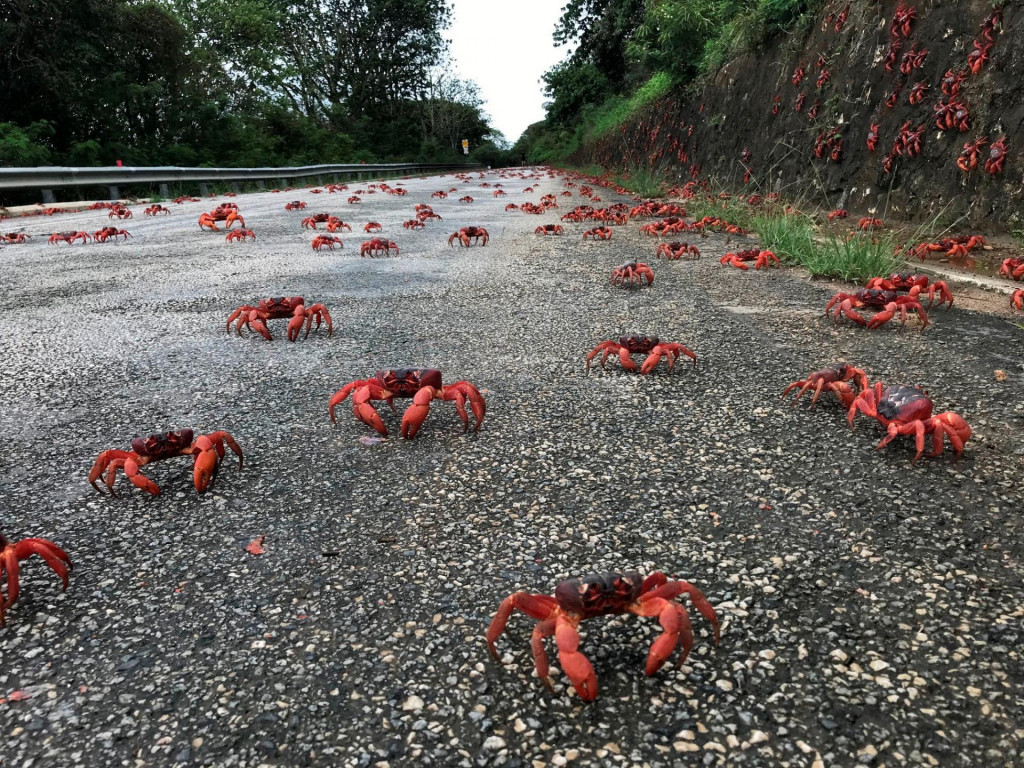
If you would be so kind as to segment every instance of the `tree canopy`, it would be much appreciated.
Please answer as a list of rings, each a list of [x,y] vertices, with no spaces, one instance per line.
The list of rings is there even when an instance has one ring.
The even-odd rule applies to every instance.
[[[475,85],[450,76],[444,32],[451,16],[446,0],[74,0],[9,0],[0,9],[0,164],[110,164],[119,159],[128,164],[262,165],[371,160],[451,160],[461,155],[462,138],[477,148],[501,139],[490,127]]]

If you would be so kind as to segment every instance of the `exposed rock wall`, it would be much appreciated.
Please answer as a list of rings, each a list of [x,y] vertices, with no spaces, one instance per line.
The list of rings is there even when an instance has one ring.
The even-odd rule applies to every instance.
[[[905,24],[893,23],[901,8],[899,2],[831,2],[811,28],[774,38],[761,53],[747,55],[730,62],[693,92],[679,93],[654,105],[618,131],[584,147],[574,159],[580,163],[597,162],[606,166],[649,167],[684,181],[694,178],[711,179],[729,188],[761,192],[776,191],[822,208],[845,207],[853,214],[872,209],[891,217],[922,221],[937,218],[945,226],[964,216],[962,225],[1001,230],[1024,227],[1024,2],[1006,2],[999,10],[986,60],[974,75],[967,66],[975,44],[989,46],[981,25],[994,14],[991,2],[945,2],[936,0],[909,5],[916,15]],[[966,142],[987,138],[976,169],[967,174],[956,165]],[[983,170],[994,141],[1005,139],[1005,166],[994,176]],[[938,130],[936,108],[951,102],[950,121],[965,124],[968,130]],[[947,71],[966,73],[956,97],[942,92],[942,81]],[[902,128],[919,133],[920,152],[915,154]],[[876,151],[871,152],[866,144],[872,124],[879,125]],[[912,104],[910,96],[920,82],[921,99]],[[794,71],[804,68],[804,80],[794,84]],[[838,20],[845,8],[848,15],[843,25]],[[796,111],[796,101],[803,96],[802,110]],[[814,156],[819,144],[823,158]],[[957,114],[958,102],[967,108]]]

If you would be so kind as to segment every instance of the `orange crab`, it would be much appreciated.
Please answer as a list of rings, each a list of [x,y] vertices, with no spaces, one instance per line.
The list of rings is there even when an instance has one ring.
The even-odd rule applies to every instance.
[[[814,408],[823,391],[832,391],[844,408],[848,408],[860,393],[870,387],[866,372],[847,363],[839,363],[811,373],[803,380],[792,382],[782,393],[782,400],[794,389],[799,388],[792,404],[794,407],[806,391],[813,389],[813,394],[810,405],[810,409]],[[856,389],[850,384],[851,380],[856,385]]]
[[[720,260],[721,265],[729,265],[745,271],[749,270],[746,262],[754,261],[755,270],[759,270],[763,268],[769,268],[780,263],[774,253],[768,250],[763,250],[754,248],[733,253],[726,253]]]
[[[634,284],[642,287],[646,283],[647,286],[652,286],[654,281],[654,274],[649,265],[637,261],[633,261],[613,268],[610,282],[614,285],[618,285],[624,287],[630,287]]]
[[[325,247],[332,251],[334,250],[334,246],[344,247],[343,241],[338,237],[326,235],[318,235],[311,243],[312,249],[316,251],[320,251]]]
[[[98,492],[103,492],[96,482],[106,473],[105,483],[109,492],[116,496],[114,489],[117,470],[122,469],[126,477],[136,486],[153,495],[160,495],[161,490],[157,484],[140,473],[140,469],[148,464],[180,455],[193,456],[193,481],[197,492],[201,493],[207,490],[215,476],[225,453],[225,445],[239,457],[239,471],[242,467],[243,457],[241,449],[230,434],[224,431],[218,431],[193,439],[194,432],[190,428],[136,438],[131,442],[131,451],[107,450],[100,453],[89,474],[89,481]]]
[[[554,636],[558,650],[560,665],[582,700],[592,702],[598,695],[597,677],[591,663],[579,650],[580,640],[578,626],[584,620],[601,616],[631,613],[638,616],[657,617],[663,630],[650,647],[645,669],[647,676],[655,674],[678,647],[682,646],[681,662],[688,657],[694,638],[689,616],[684,606],[674,601],[676,597],[688,594],[693,605],[712,625],[716,646],[720,639],[720,628],[714,608],[700,590],[686,581],[669,579],[664,573],[655,572],[643,579],[637,571],[593,574],[560,582],[552,595],[518,592],[506,597],[500,605],[486,633],[488,648],[495,660],[501,661],[495,645],[514,611],[519,610],[539,622],[532,631],[531,644],[537,674],[550,689],[548,659],[542,643],[545,638]]]
[[[328,336],[332,336],[333,330],[332,319],[326,307],[321,302],[305,307],[303,296],[260,299],[257,306],[243,305],[230,314],[226,323],[226,330],[229,334],[232,323],[236,323],[236,331],[240,337],[243,326],[256,331],[268,341],[273,340],[266,325],[267,320],[274,319],[291,318],[287,328],[287,337],[289,341],[296,341],[304,324],[306,328],[305,338],[309,336],[315,318],[317,330],[322,322],[326,323]]]
[[[656,257],[660,259],[663,255],[667,260],[679,260],[685,258],[700,259],[700,250],[695,246],[685,242],[672,242],[670,243],[661,243],[656,249]]]
[[[228,242],[243,241],[247,239],[256,240],[256,235],[251,229],[241,229],[229,232],[226,236],[226,241]]]
[[[610,240],[613,235],[611,228],[605,226],[601,226],[585,231],[583,234],[582,239],[585,241],[589,237],[602,240]]]
[[[639,334],[628,334],[621,336],[617,342],[609,340],[599,344],[586,356],[586,370],[590,370],[591,362],[597,355],[603,352],[600,363],[603,368],[610,355],[618,355],[623,369],[630,372],[640,371],[641,375],[646,375],[654,370],[663,358],[667,361],[669,372],[673,369],[675,362],[682,354],[692,359],[695,368],[697,365],[697,356],[692,350],[679,343],[661,342],[658,337]],[[644,354],[649,355],[639,368],[631,358],[631,354]]]
[[[486,246],[490,236],[484,227],[471,226],[469,227],[464,227],[449,236],[448,243],[451,248],[455,240],[460,241],[461,245],[465,247],[469,247],[471,242]],[[483,242],[480,243],[481,238]]]

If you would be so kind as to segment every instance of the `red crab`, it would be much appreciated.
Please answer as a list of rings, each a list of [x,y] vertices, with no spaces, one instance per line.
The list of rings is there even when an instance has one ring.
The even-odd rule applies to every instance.
[[[963,82],[967,79],[968,73],[963,70],[955,72],[950,68],[941,79],[941,87],[942,93],[948,96],[958,96]]]
[[[953,296],[947,284],[943,281],[937,281],[931,284],[928,275],[919,274],[893,273],[886,277],[876,277],[869,280],[865,287],[869,289],[876,289],[885,291],[906,292],[912,298],[917,298],[927,289],[929,302],[927,306],[931,308],[935,300],[935,294],[939,295],[938,307],[947,304],[950,308],[953,303]]]
[[[285,204],[284,209],[288,211],[305,209],[307,207],[307,203],[303,201],[293,201]]]
[[[338,231],[352,231],[350,225],[344,222],[339,218],[332,216],[328,218],[326,225],[326,230],[331,233]]]
[[[875,153],[879,139],[880,124],[871,124],[867,136],[866,144],[869,151]]]
[[[212,231],[220,231],[215,222],[221,221],[225,222],[225,228],[230,229],[232,224],[237,220],[242,228],[246,226],[243,218],[235,208],[219,207],[211,212],[201,214],[198,220],[199,229],[208,229]]]
[[[894,142],[893,151],[896,155],[912,158],[920,154],[921,150],[921,140],[925,130],[925,126],[921,125],[914,129],[910,129],[911,121],[908,121],[903,124],[899,135]]]
[[[806,74],[805,67],[801,65],[795,68],[792,78],[792,82],[794,86],[799,86],[803,80]]]
[[[816,89],[820,90],[823,87],[828,83],[831,78],[831,74],[829,70],[823,69],[820,73],[816,81]]]
[[[646,281],[647,286],[653,285],[654,279],[654,274],[650,266],[637,261],[634,261],[614,267],[611,274],[611,284],[626,287],[631,287],[634,283],[642,287]]]
[[[697,355],[682,344],[660,342],[658,337],[638,334],[621,335],[618,342],[609,340],[599,344],[586,356],[586,368],[589,372],[592,359],[603,352],[600,363],[603,368],[610,355],[617,354],[624,369],[630,372],[640,371],[641,375],[646,375],[655,369],[663,358],[667,360],[669,372],[671,371],[677,358],[681,355],[685,355],[693,360],[693,366],[697,366]],[[638,368],[631,358],[631,354],[644,354],[648,355],[643,364]]]
[[[256,235],[251,229],[241,229],[229,232],[226,236],[226,242],[244,241],[248,239],[256,240]]]
[[[1019,289],[1014,291],[1011,297],[1011,306],[1018,310],[1024,310],[1024,289]]]
[[[763,250],[754,248],[733,253],[726,253],[720,260],[721,265],[729,265],[745,271],[749,269],[746,262],[754,262],[755,270],[759,270],[763,268],[769,268],[780,263],[774,253],[768,250]]]
[[[656,250],[656,257],[664,256],[668,260],[678,260],[692,257],[695,259],[700,259],[700,252],[698,248],[685,242],[672,242],[670,243],[661,243]]]
[[[986,244],[984,238],[976,235],[970,236],[960,236],[942,239],[937,242],[931,242],[923,243],[911,249],[910,255],[920,258],[923,262],[929,253],[944,252],[946,256],[953,258],[961,258],[967,256],[969,252],[977,247],[981,247],[987,250],[992,250]]]
[[[792,403],[794,407],[806,391],[813,389],[813,394],[810,405],[810,409],[814,408],[819,397],[823,391],[832,391],[845,409],[849,408],[859,393],[867,389],[869,384],[866,372],[847,363],[841,363],[810,373],[805,380],[793,382],[783,391],[781,398],[785,399],[792,389],[800,388]],[[849,382],[856,384],[856,390]]]
[[[318,235],[312,240],[311,245],[312,249],[316,251],[320,251],[325,247],[332,251],[334,250],[334,246],[344,247],[343,241],[338,237],[327,235]]]
[[[901,74],[908,76],[916,69],[920,68],[927,57],[928,53],[927,49],[917,49],[917,44],[913,43],[910,51],[906,52],[902,57],[899,69]]]
[[[393,249],[396,256],[400,253],[398,245],[392,241],[380,238],[372,238],[371,240],[363,242],[360,247],[360,253],[361,257],[370,256],[371,258],[379,256],[390,256]]]
[[[882,220],[875,218],[866,217],[860,219],[858,223],[858,229],[866,231],[880,229],[884,226]]]
[[[351,205],[360,204],[361,202],[361,198],[355,195],[354,195],[347,198],[347,203]]]
[[[500,189],[496,190],[492,193],[494,198],[504,197],[508,195],[507,194],[506,192]]]
[[[301,225],[303,229],[311,229],[316,230],[319,223],[329,223],[333,217],[328,213],[318,213],[307,217],[302,220]]]
[[[383,228],[380,223],[371,221],[364,225],[364,233],[382,232]]]
[[[431,197],[437,199],[445,199],[448,197],[448,193],[442,190],[432,192]]]
[[[459,202],[466,203],[470,203],[474,202],[474,198],[471,198],[473,197],[467,195],[459,199]]]
[[[836,306],[834,319],[837,324],[841,317],[845,317],[862,326],[867,326],[868,329],[875,329],[893,319],[898,311],[900,314],[901,324],[905,325],[908,311],[915,311],[921,320],[922,330],[928,325],[928,319],[924,309],[916,298],[908,296],[899,296],[896,292],[876,289],[861,289],[852,294],[839,292],[826,304],[825,315],[829,317],[832,310]],[[871,308],[880,310],[868,322],[856,309]]]
[[[419,221],[424,222],[428,220],[432,220],[443,221],[442,217],[431,210],[427,209],[428,210],[422,210],[417,212],[416,217]]]
[[[103,492],[96,482],[106,473],[105,484],[112,495],[117,495],[114,491],[117,469],[123,469],[125,476],[135,485],[153,495],[159,495],[162,491],[154,482],[140,473],[140,468],[150,463],[181,455],[193,456],[193,479],[196,490],[201,493],[208,489],[218,470],[225,453],[225,444],[239,457],[239,471],[242,467],[243,457],[241,449],[229,433],[220,431],[200,436],[193,441],[193,430],[186,429],[136,438],[131,442],[131,451],[117,450],[107,450],[100,453],[89,474],[89,481],[97,491]]]
[[[31,236],[24,233],[11,232],[6,234],[0,234],[0,240],[12,244],[25,244]]]
[[[807,97],[805,93],[800,93],[796,98],[794,104],[794,112],[801,112],[805,104]]]
[[[562,235],[564,231],[562,226],[557,224],[548,224],[539,226],[535,230],[535,234],[546,235]]]
[[[848,217],[848,211],[845,209],[836,209],[828,214],[828,220],[832,221],[835,219],[844,219]]]
[[[582,238],[585,241],[589,237],[602,240],[608,240],[612,238],[613,233],[610,227],[603,226],[599,226],[584,232]]]
[[[852,429],[858,410],[878,420],[887,430],[887,435],[875,448],[880,449],[900,435],[915,435],[916,453],[913,462],[917,461],[924,452],[926,434],[932,434],[932,450],[928,455],[934,457],[941,455],[944,448],[944,437],[948,436],[951,445],[957,457],[961,456],[964,445],[972,434],[971,426],[959,415],[950,410],[932,417],[933,403],[926,393],[917,387],[905,385],[893,385],[886,387],[880,382],[859,394],[848,410],[848,421]]]
[[[939,103],[933,108],[936,115],[936,126],[940,131],[951,130],[956,130],[960,132],[966,132],[970,130],[970,114],[967,106],[960,100],[952,97],[947,100]]]
[[[901,2],[894,13],[890,29],[890,33],[893,38],[903,37],[907,39],[910,35],[912,25],[917,17],[916,7],[912,6],[907,6]]]
[[[94,233],[93,238],[96,242],[105,243],[108,239],[112,238],[116,241],[119,236],[125,241],[133,235],[123,229],[119,230],[115,227],[104,227]]]
[[[412,229],[412,230],[425,228],[425,223],[415,218],[403,222],[403,227],[407,229]]]
[[[468,401],[475,418],[474,431],[479,429],[485,417],[486,403],[477,388],[470,381],[460,381],[446,386],[442,386],[442,372],[436,369],[409,368],[405,369],[380,369],[373,378],[350,382],[332,396],[328,408],[332,423],[336,423],[335,407],[353,393],[353,411],[357,420],[373,428],[386,438],[388,431],[371,401],[382,400],[394,410],[393,400],[397,398],[413,398],[413,403],[403,414],[400,431],[403,438],[412,439],[428,415],[430,403],[434,400],[453,401],[464,426],[464,431],[469,430],[469,419],[465,406]]]
[[[514,203],[510,203],[506,205],[504,209],[506,212],[509,211],[519,210],[519,206]]]
[[[974,48],[968,56],[967,63],[972,74],[978,75],[988,60],[988,56],[993,44],[992,42],[981,43],[975,39],[974,44]]]
[[[639,572],[627,571],[620,573],[610,572],[569,579],[558,583],[553,596],[523,592],[514,593],[503,600],[488,629],[486,636],[489,650],[494,658],[500,662],[495,645],[513,612],[518,610],[540,622],[533,630],[531,644],[537,674],[550,689],[548,659],[543,646],[544,638],[554,636],[558,648],[560,666],[583,701],[593,701],[598,693],[597,677],[589,660],[579,651],[580,639],[577,626],[584,620],[600,616],[630,613],[640,616],[657,616],[663,631],[651,646],[645,669],[647,676],[656,673],[681,643],[684,662],[694,642],[689,613],[673,599],[687,593],[694,607],[712,624],[716,646],[720,638],[720,629],[715,611],[704,595],[693,584],[680,580],[671,580],[661,572],[652,573],[642,581]]]
[[[166,215],[171,213],[169,209],[158,204],[153,204],[144,209],[144,214],[148,217],[159,215]]]
[[[1015,280],[1019,280],[1024,279],[1024,258],[1007,258],[1001,264],[997,274]]]
[[[925,95],[929,89],[929,86],[924,82],[919,82],[912,87],[909,95],[908,100],[911,105],[918,105],[923,102]]]
[[[72,566],[71,560],[65,551],[49,540],[40,538],[31,538],[12,543],[0,531],[0,627],[5,626],[5,612],[10,609],[19,597],[19,582],[20,562],[30,559],[32,555],[37,555],[56,573],[63,583],[63,591],[67,590],[69,583],[68,574]],[[2,592],[5,579],[7,586],[7,596]]]
[[[130,209],[122,205],[119,204],[112,207],[108,213],[108,219],[117,218],[117,219],[132,218],[133,214]]]
[[[985,164],[985,171],[991,175],[996,175],[1002,172],[1006,157],[1006,150],[1005,137],[1002,137],[991,144],[990,148],[989,157]]]
[[[92,237],[86,232],[78,231],[80,232],[63,232],[51,234],[48,240],[48,244],[55,244],[59,242],[65,242],[73,245],[75,241],[80,239],[84,243],[88,242]]]
[[[464,227],[449,236],[448,243],[451,248],[455,240],[459,241],[463,247],[470,247],[471,242],[486,246],[490,236],[484,227],[471,226],[469,227]]]
[[[986,137],[981,137],[972,142],[964,143],[963,150],[958,158],[957,163],[958,167],[967,174],[976,168],[979,163],[981,150],[989,143]]]
[[[273,340],[265,322],[271,319],[291,318],[287,328],[287,339],[292,342],[296,341],[305,323],[306,329],[305,339],[309,335],[314,318],[318,330],[322,322],[326,323],[329,337],[333,332],[332,319],[326,307],[319,302],[308,307],[304,306],[304,297],[287,297],[261,299],[256,307],[245,305],[237,309],[228,316],[226,330],[229,334],[232,323],[236,322],[237,333],[240,337],[243,326],[256,331],[267,340]]]

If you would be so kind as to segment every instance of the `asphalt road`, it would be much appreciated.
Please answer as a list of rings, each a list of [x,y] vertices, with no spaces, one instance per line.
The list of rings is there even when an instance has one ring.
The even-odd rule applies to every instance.
[[[195,225],[213,201],[175,206],[167,218],[129,220],[127,244],[0,246],[1,524],[8,537],[48,536],[68,550],[76,564],[68,594],[38,558],[23,567],[22,594],[0,636],[0,765],[646,766],[1019,765],[1024,741],[1022,478],[1024,467],[1024,334],[1000,298],[971,294],[927,329],[866,331],[825,321],[820,310],[838,285],[810,281],[791,269],[749,274],[717,264],[727,239],[704,238],[700,262],[663,262],[631,223],[607,242],[580,242],[584,225],[567,225],[565,237],[536,237],[532,229],[557,217],[503,212],[504,205],[563,190],[561,179],[503,181],[509,197],[494,200],[482,180],[408,179],[405,199],[377,193],[350,207],[339,194],[265,193],[236,198],[257,242],[233,245]],[[691,610],[697,636],[691,658],[645,678],[642,666],[658,624],[631,616],[586,622],[582,649],[593,661],[602,687],[596,703],[582,704],[557,668],[551,694],[533,674],[528,640],[533,621],[518,614],[498,643],[507,665],[491,660],[482,636],[501,598],[520,588],[549,594],[561,578],[606,569],[664,570],[703,589],[724,624],[717,650],[704,620]],[[778,399],[784,385],[840,358],[865,367],[873,380],[922,384],[941,410],[957,410],[975,427],[965,454],[912,463],[908,439],[875,452],[882,430],[865,418],[852,433],[837,406],[792,409]],[[327,398],[346,382],[407,365],[435,366],[486,391],[488,414],[479,433],[464,435],[452,404],[438,403],[414,442],[397,438],[398,418],[381,409],[394,436],[376,445],[345,403],[336,427],[327,418]],[[211,492],[196,495],[186,458],[146,468],[165,493],[153,498],[120,479],[121,499],[98,495],[85,477],[100,450],[126,447],[134,436],[184,427],[231,431],[246,452],[245,468],[226,462]],[[237,306],[282,293],[328,305],[336,328],[290,344],[276,320],[273,341],[224,334],[224,319]],[[583,357],[595,344],[631,331],[652,333],[695,349],[702,364],[640,378],[611,365],[586,376]],[[299,220],[319,210],[336,213],[357,229],[340,251],[313,253]],[[107,225],[105,211],[3,222],[35,234]],[[608,285],[610,268],[635,257],[653,264],[657,280],[651,289],[626,290]],[[360,227],[372,218],[402,247],[398,259],[359,259]],[[455,186],[459,193],[434,205],[445,220],[410,233],[399,226],[432,191]],[[447,234],[466,225],[484,225],[493,237],[488,247],[447,248]],[[244,550],[257,536],[266,536],[261,557]],[[282,210],[291,198],[309,202],[305,213]],[[561,213],[584,199],[559,197]]]

